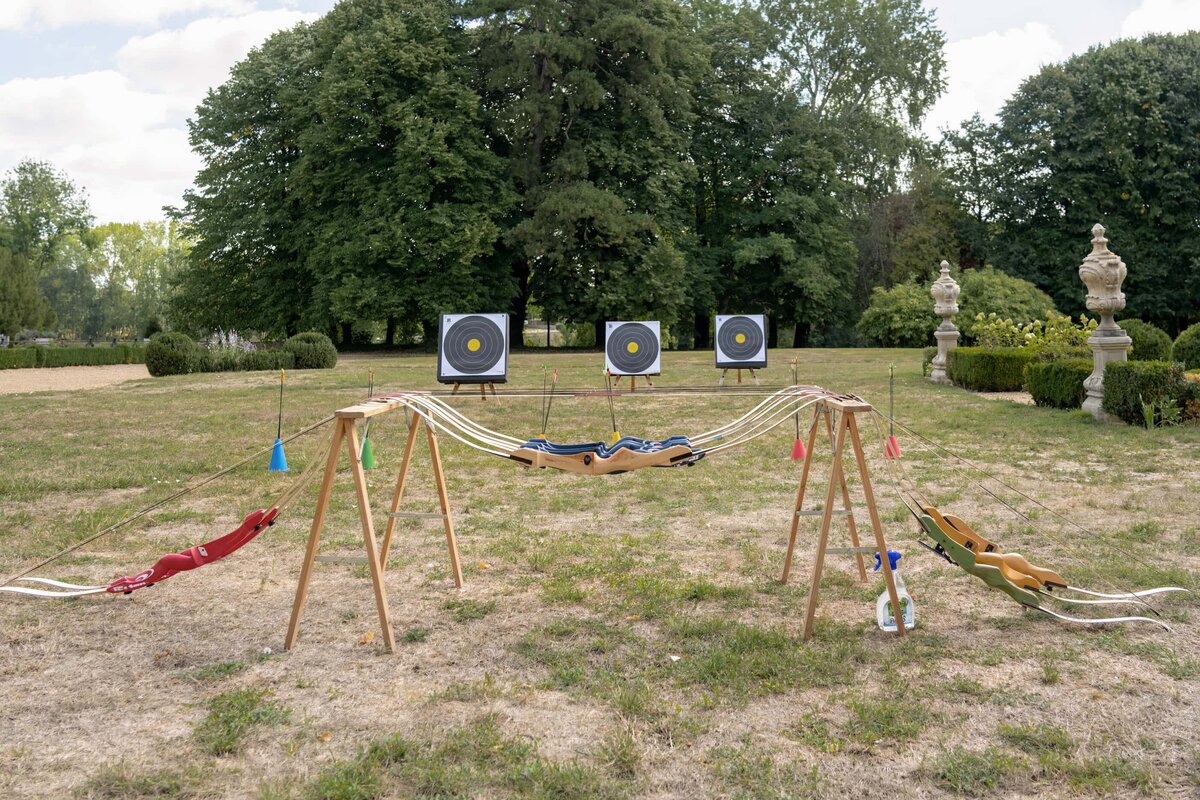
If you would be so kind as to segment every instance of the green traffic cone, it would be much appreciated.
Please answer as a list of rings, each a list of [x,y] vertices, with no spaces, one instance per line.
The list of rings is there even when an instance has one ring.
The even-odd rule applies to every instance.
[[[370,470],[376,468],[376,462],[370,438],[364,438],[362,445],[360,461],[364,470]]]

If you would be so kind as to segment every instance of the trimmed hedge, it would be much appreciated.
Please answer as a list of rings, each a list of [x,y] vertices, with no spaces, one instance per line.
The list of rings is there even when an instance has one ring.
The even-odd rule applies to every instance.
[[[977,391],[1019,391],[1024,387],[1025,368],[1035,357],[1024,348],[1005,348],[959,347],[949,352],[947,359],[947,374],[953,383]]]
[[[1093,370],[1093,361],[1086,359],[1057,359],[1050,361],[1032,361],[1025,368],[1025,385],[1037,405],[1063,409],[1080,409],[1086,393],[1083,383]]]
[[[0,369],[28,368],[37,367],[37,354],[38,348],[6,348],[0,350]]]
[[[203,362],[203,352],[190,337],[185,334],[175,332],[155,334],[147,348],[145,363],[150,374],[154,377],[184,374],[199,370]]]
[[[132,345],[122,344],[115,347],[85,347],[65,348],[45,346],[0,349],[0,369],[13,368],[83,366],[144,363],[145,349]]]
[[[294,369],[326,369],[333,368],[337,361],[337,351],[329,337],[318,332],[304,332],[289,338],[283,345],[284,350],[294,355]]]
[[[1149,361],[1172,361],[1172,340],[1166,332],[1151,324],[1138,319],[1119,320],[1119,325],[1132,339],[1133,343],[1128,355],[1128,360]]]
[[[922,376],[929,376],[932,371],[932,362],[937,353],[937,346],[927,346],[922,349]]]
[[[1105,369],[1103,410],[1132,425],[1145,426],[1143,405],[1175,400],[1182,409],[1191,391],[1184,377],[1184,366],[1179,363],[1155,361],[1110,362]]]
[[[1190,370],[1200,368],[1200,323],[1196,323],[1181,332],[1174,342],[1172,359],[1183,363],[1186,369]]]
[[[295,358],[293,353],[283,350],[257,350],[244,353],[241,358],[239,368],[246,371],[267,370],[289,370],[294,368]]]

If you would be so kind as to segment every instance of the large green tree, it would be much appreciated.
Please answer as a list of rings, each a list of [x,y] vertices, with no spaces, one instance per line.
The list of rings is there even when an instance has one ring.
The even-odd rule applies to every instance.
[[[306,267],[306,255],[313,242],[305,217],[307,197],[298,187],[295,173],[301,154],[299,143],[304,128],[314,123],[310,100],[315,83],[311,26],[303,25],[274,34],[232,69],[229,81],[210,91],[189,122],[191,144],[205,162],[176,216],[186,220],[194,242],[188,268],[179,277],[173,300],[173,313],[182,326],[195,329],[232,328],[290,335],[305,326],[331,324],[328,310],[313,306],[313,282]]]
[[[91,225],[92,219],[85,194],[66,174],[47,162],[25,159],[7,173],[0,182],[0,228],[4,229],[8,247],[16,254],[27,258],[39,274],[52,264],[56,248],[65,237],[85,234]]]
[[[298,174],[305,187],[313,237],[306,257],[317,293],[339,323],[385,319],[390,344],[399,318],[419,321],[432,336],[440,313],[506,308],[515,289],[508,273],[490,267],[488,260],[500,235],[500,221],[517,200],[507,181],[504,160],[490,151],[466,51],[467,41],[449,3],[407,0],[363,0],[341,4],[314,26],[314,60],[321,74],[313,96],[315,121],[302,132]]]
[[[1112,246],[1129,266],[1127,315],[1146,319],[1174,333],[1200,316],[1200,164],[1200,33],[1119,41],[1047,67],[1024,83],[1002,110],[998,131],[1004,180],[991,199],[999,229],[990,246],[997,266],[1045,288],[1065,313],[1081,313],[1085,292],[1076,270],[1089,249],[1090,227],[1099,220],[1107,227]]]
[[[701,63],[680,6],[671,0],[478,0],[466,4],[472,16],[473,54],[477,62],[494,151],[505,158],[521,201],[506,225],[504,246],[495,260],[512,274],[517,292],[510,312],[514,338],[518,338],[531,296],[555,319],[594,322],[598,332],[605,318],[654,316],[669,323],[685,311],[684,264],[675,240],[685,223],[683,193],[691,170],[684,156],[691,113],[690,76]]]
[[[8,248],[0,248],[0,332],[11,337],[24,329],[40,329],[54,322],[53,313],[39,291],[37,279],[29,262],[22,256],[13,254]]]

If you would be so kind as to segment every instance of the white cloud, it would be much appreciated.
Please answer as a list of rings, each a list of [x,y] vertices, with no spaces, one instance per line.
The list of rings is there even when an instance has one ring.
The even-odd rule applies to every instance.
[[[1128,15],[1122,23],[1121,31],[1122,37],[1140,37],[1148,33],[1182,33],[1192,30],[1200,30],[1200,0],[1142,0],[1140,6]]]
[[[250,13],[254,7],[254,0],[0,0],[0,29],[53,28],[94,24],[127,25],[154,25],[174,15],[202,12],[228,14]]]
[[[946,45],[948,86],[945,93],[931,110],[922,127],[929,136],[936,138],[941,129],[954,127],[977,111],[987,119],[993,118],[1003,104],[1016,90],[1023,80],[1037,72],[1042,66],[1066,58],[1066,50],[1048,26],[1040,23],[1028,23],[1020,27],[959,40]]]
[[[190,150],[184,120],[193,113],[209,87],[224,82],[230,67],[273,32],[318,15],[280,10],[197,20],[179,29],[168,29],[129,40],[116,56],[117,68],[52,78],[16,78],[0,85],[0,172],[27,158],[50,161],[86,189],[98,222],[161,219],[163,205],[178,205],[202,163]]]
[[[167,95],[144,92],[116,71],[100,71],[64,77],[36,79],[16,79],[0,85],[0,107],[7,110],[0,118],[0,164],[10,167],[23,158],[51,161],[88,191],[93,211],[101,222],[160,218],[162,204],[178,201],[184,188],[190,184],[198,165],[187,144],[186,131],[172,125],[187,112],[187,104]]]
[[[252,48],[260,44],[273,32],[315,19],[318,14],[281,10],[255,12],[244,16],[207,18],[194,21],[182,28],[161,30],[149,35],[131,38],[115,55],[119,71],[134,80],[143,88],[191,97],[193,106],[202,100],[208,88],[221,84],[226,80],[230,68]]]

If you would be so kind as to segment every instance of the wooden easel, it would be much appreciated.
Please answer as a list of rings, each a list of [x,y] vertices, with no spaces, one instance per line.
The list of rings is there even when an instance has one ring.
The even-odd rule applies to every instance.
[[[821,576],[826,554],[853,554],[856,558],[860,579],[867,579],[863,554],[879,553],[888,593],[894,610],[901,608],[884,536],[857,424],[856,414],[873,411],[871,405],[858,399],[822,398],[816,402],[807,444],[809,456],[805,460],[798,488],[781,582],[788,582],[801,517],[821,515],[821,524],[803,633],[804,641],[811,637],[817,608]],[[818,423],[823,417],[826,433],[833,445],[831,470],[824,503],[820,509],[803,509],[803,503],[814,457]],[[857,527],[843,463],[847,434],[856,460],[863,493],[875,540],[875,546],[862,547],[859,543]],[[848,548],[829,548],[827,544],[833,515],[846,516],[852,546]],[[839,488],[843,503],[842,508],[834,510],[835,496]],[[903,637],[906,632],[902,619],[897,626],[897,635]],[[837,412],[836,435],[831,418]]]
[[[756,385],[761,385],[760,381],[756,373],[754,368],[747,368],[751,377],[753,377]],[[724,368],[718,384],[720,386],[724,385],[726,375],[730,368]],[[740,386],[742,382],[742,368],[737,368],[737,382]]]
[[[284,645],[289,651],[296,642],[319,544],[321,533],[340,459],[339,448],[345,442],[353,477],[367,563],[370,569],[378,617],[385,645],[389,653],[396,650],[383,578],[397,518],[437,518],[442,519],[455,586],[461,587],[463,582],[448,496],[436,434],[421,414],[411,413],[403,458],[392,499],[382,545],[378,547],[368,494],[365,474],[360,459],[360,446],[356,425],[357,421],[393,410],[395,406],[384,404],[365,404],[335,411],[335,429],[317,501]],[[399,512],[419,428],[425,428],[441,512]]]
[[[630,375],[630,392],[636,391],[636,381],[639,376],[635,375]],[[653,389],[653,384],[650,379],[651,375],[645,374],[639,377],[643,377],[648,385]],[[614,388],[618,385],[620,380],[623,375],[616,375],[613,384]]]
[[[490,387],[491,392],[493,396],[498,396],[494,382],[480,382],[479,387],[481,400],[487,400],[487,394],[486,389]],[[455,382],[453,386],[451,394],[453,395],[457,395],[462,385],[462,382]]]

